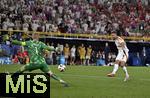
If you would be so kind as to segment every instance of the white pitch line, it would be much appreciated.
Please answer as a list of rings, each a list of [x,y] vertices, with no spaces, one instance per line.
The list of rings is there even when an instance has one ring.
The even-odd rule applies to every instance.
[[[104,76],[106,77],[102,76],[90,75],[82,75],[68,74],[59,74],[58,75],[65,76],[69,76],[73,77],[71,76],[76,77],[89,78],[94,78],[103,79],[101,78],[105,79],[112,78],[110,77]],[[145,79],[139,78],[135,78],[133,79],[145,81],[150,81],[150,79]],[[115,77],[113,78],[118,79],[124,79],[124,76],[123,78]],[[129,78],[129,80],[130,80],[130,79]]]

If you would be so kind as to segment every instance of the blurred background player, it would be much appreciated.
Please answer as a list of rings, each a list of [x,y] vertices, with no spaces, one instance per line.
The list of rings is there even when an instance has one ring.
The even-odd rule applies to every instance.
[[[51,65],[55,64],[54,63],[54,59],[53,61],[54,55],[54,51],[50,51],[50,54],[49,54]],[[51,43],[50,47],[53,48],[54,48],[54,43]]]
[[[80,57],[80,63],[81,65],[85,65],[85,55],[86,51],[83,43],[78,49],[78,50]]]
[[[50,51],[46,50],[43,51],[44,55],[43,57],[44,57],[47,64],[50,65],[51,64],[50,55]],[[50,46],[48,42],[46,45],[49,46]]]
[[[55,48],[56,52],[56,58],[57,64],[58,66],[60,62],[59,62],[61,54],[62,54],[63,50],[63,46],[58,43],[56,49]]]
[[[43,56],[43,52],[44,50],[53,51],[56,49],[54,48],[52,48],[46,45],[42,42],[38,41],[39,39],[39,35],[38,33],[34,33],[33,32],[32,37],[33,40],[23,42],[15,40],[12,41],[13,45],[14,44],[25,46],[27,47],[28,53],[30,58],[30,62],[22,67],[21,68],[21,69],[14,73],[12,76],[17,76],[15,75],[21,74],[26,71],[30,71],[34,70],[39,69],[45,73],[49,76],[63,84],[64,86],[68,86],[68,84],[60,78],[58,77],[54,74],[53,73],[49,68],[45,61],[44,57]]]
[[[105,55],[105,62],[106,66],[109,62],[108,59],[109,61],[108,57],[109,59],[110,48],[108,44],[109,43],[105,43],[104,53]]]
[[[114,68],[112,72],[107,75],[110,77],[114,77],[119,67],[119,65],[123,68],[123,72],[124,71],[126,76],[125,77],[124,81],[128,80],[129,79],[129,75],[126,67],[126,63],[128,59],[128,55],[129,49],[128,49],[124,40],[125,39],[120,38],[122,37],[117,36],[117,34],[116,33],[112,33],[112,36],[114,40],[115,38],[115,43],[118,50],[118,54],[115,61]]]
[[[67,44],[66,43],[64,48],[63,52],[64,50],[65,61],[65,65],[68,65],[68,61],[70,53],[69,51],[70,51],[69,45]]]
[[[70,51],[70,65],[74,65],[76,53],[76,48],[74,44]]]
[[[54,51],[49,51],[45,50],[44,53],[45,51],[45,59],[48,65],[53,65],[54,63],[53,64]],[[52,48],[54,48],[53,44],[52,42],[50,46],[48,42],[47,45],[48,46]]]
[[[88,48],[87,46],[86,57],[86,63],[88,66],[91,58],[92,48],[90,44]]]

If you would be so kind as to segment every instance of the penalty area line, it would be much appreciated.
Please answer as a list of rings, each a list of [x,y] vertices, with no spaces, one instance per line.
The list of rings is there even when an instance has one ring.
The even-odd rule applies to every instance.
[[[112,77],[103,76],[89,75],[84,75],[70,74],[57,74],[63,76],[75,77],[88,78],[92,78],[105,79],[111,78]],[[133,79],[145,81],[150,81],[150,79],[139,78],[135,78]],[[116,79],[120,79],[118,80],[123,79],[124,79],[124,77],[122,78],[118,77],[113,77]]]

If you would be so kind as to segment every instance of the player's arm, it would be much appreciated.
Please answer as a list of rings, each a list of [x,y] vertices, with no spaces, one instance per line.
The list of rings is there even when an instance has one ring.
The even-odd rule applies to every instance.
[[[12,44],[24,46],[26,46],[26,42],[16,40],[12,40]]]
[[[125,47],[125,42],[122,42],[120,43],[121,47]]]
[[[55,51],[55,48],[54,47],[46,46],[45,45],[44,49],[50,51]]]
[[[26,44],[26,42],[24,42],[16,40],[12,40],[12,38],[7,37],[3,40],[6,41],[7,40],[11,41],[12,44],[25,46]]]
[[[48,46],[43,43],[42,44],[42,48],[45,50],[51,51],[55,51],[55,48],[50,46]]]
[[[125,41],[120,37],[119,36],[118,40],[120,44],[119,46],[122,47],[126,46],[125,45]]]

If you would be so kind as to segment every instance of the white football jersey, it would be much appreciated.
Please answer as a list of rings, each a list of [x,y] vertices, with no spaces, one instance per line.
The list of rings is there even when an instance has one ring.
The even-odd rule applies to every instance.
[[[71,48],[71,56],[74,57],[75,56],[76,48]]]
[[[124,39],[123,39],[120,37],[118,37],[115,41],[116,46],[119,51],[122,50],[126,51],[127,53],[129,50],[127,47],[125,42]],[[125,43],[125,45],[123,47],[121,44],[122,42]]]

